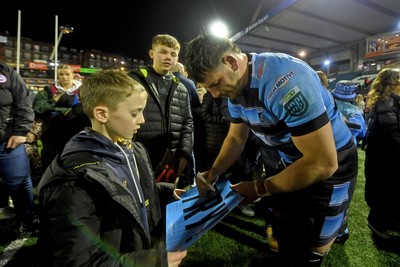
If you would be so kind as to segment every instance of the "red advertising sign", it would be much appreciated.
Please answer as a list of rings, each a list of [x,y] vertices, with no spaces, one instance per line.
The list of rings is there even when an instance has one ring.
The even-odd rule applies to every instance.
[[[48,70],[48,66],[47,63],[35,62],[28,62],[28,69],[39,70]]]
[[[73,69],[74,72],[80,72],[81,65],[80,67],[80,65],[72,64],[65,64],[69,66]]]

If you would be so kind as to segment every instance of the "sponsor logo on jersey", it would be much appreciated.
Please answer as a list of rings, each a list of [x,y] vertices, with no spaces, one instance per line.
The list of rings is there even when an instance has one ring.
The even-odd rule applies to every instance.
[[[287,73],[279,78],[277,80],[275,83],[274,87],[273,87],[268,95],[268,100],[270,100],[277,91],[282,88],[288,83],[291,78],[295,76],[295,74],[296,74],[294,70],[291,70],[291,71]]]
[[[303,115],[306,111],[308,109],[309,105],[306,99],[299,88],[296,86],[293,88],[281,99],[280,104],[282,104],[286,111],[292,116],[299,116]]]

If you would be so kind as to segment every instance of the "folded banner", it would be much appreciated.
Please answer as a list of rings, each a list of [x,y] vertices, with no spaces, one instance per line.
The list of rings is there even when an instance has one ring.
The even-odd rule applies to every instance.
[[[156,168],[154,172],[156,180],[156,182],[162,182],[175,183],[175,181],[177,177],[176,168],[177,170],[177,161],[175,157],[175,152],[169,149],[167,149],[163,156],[162,160]]]
[[[180,195],[181,199],[173,202],[167,205],[166,220],[166,243],[167,251],[172,251],[185,250],[225,217],[232,209],[236,207],[243,198],[230,188],[230,183],[227,179],[219,182],[215,185],[216,190],[203,197],[199,196],[197,188],[192,188]]]

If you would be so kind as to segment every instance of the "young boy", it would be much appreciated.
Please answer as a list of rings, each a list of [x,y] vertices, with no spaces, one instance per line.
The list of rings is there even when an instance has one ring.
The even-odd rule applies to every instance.
[[[155,234],[156,226],[160,224],[161,214],[159,197],[147,151],[141,144],[130,142],[144,122],[143,112],[148,96],[144,88],[125,73],[113,70],[105,70],[88,77],[80,88],[79,96],[85,113],[90,119],[92,128],[88,128],[71,138],[61,155],[57,157],[45,172],[38,187],[40,200],[40,230],[38,242],[45,254],[46,264],[54,266],[178,266],[186,255],[186,251],[167,253],[161,237]]]

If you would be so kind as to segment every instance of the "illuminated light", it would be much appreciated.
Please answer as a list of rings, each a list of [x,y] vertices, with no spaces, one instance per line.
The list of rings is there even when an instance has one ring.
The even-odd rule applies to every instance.
[[[325,60],[324,63],[324,65],[329,65],[330,64],[330,60]]]
[[[220,21],[216,21],[211,24],[209,30],[210,28],[210,33],[216,36],[221,37],[228,37],[228,29],[225,23],[224,23]]]
[[[305,51],[301,51],[298,55],[301,57],[305,57],[306,55]]]
[[[73,32],[74,30],[74,28],[67,25],[68,26],[61,26],[60,25],[59,30],[65,34],[68,34]]]

